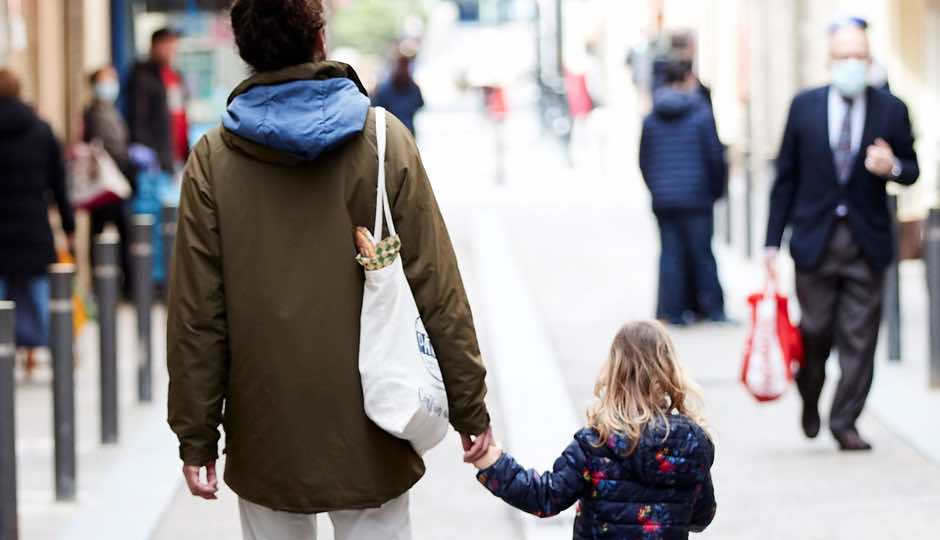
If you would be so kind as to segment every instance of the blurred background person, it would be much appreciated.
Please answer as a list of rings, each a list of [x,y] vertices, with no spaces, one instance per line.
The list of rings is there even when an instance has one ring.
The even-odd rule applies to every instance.
[[[873,380],[875,353],[881,321],[885,271],[896,256],[886,190],[888,180],[909,186],[919,178],[919,169],[907,106],[891,93],[869,86],[870,49],[865,27],[849,19],[839,23],[830,33],[831,84],[801,92],[792,102],[777,162],[777,177],[771,193],[766,243],[768,273],[774,275],[778,249],[787,226],[793,227],[788,246],[796,267],[796,290],[801,310],[801,330],[805,347],[805,364],[797,373],[797,385],[803,400],[802,427],[807,437],[815,438],[822,427],[817,405],[825,380],[825,364],[835,346],[842,372],[831,408],[829,428],[842,450],[871,450],[871,445],[859,435],[855,424],[864,408]]]
[[[93,72],[89,79],[92,89],[92,101],[83,113],[83,142],[100,141],[104,149],[114,161],[133,188],[136,172],[128,154],[128,131],[126,123],[115,105],[120,89],[117,73],[113,66],[105,66]],[[130,298],[129,276],[128,215],[126,204],[121,200],[95,208],[90,212],[91,228],[89,251],[94,264],[94,237],[102,233],[108,224],[114,225],[120,236],[121,263],[123,276],[123,292],[125,298]]]
[[[35,348],[47,346],[49,327],[49,285],[47,277],[48,266],[57,260],[53,234],[49,221],[49,192],[53,195],[71,249],[73,241],[75,225],[73,213],[67,194],[62,150],[49,125],[38,117],[32,109],[19,98],[20,86],[17,76],[5,69],[0,69],[0,192],[0,299],[16,301],[16,345],[25,350],[25,369],[28,377],[36,366]]]
[[[639,161],[643,177],[651,193],[653,209],[660,229],[661,247],[657,318],[674,325],[685,325],[694,321],[696,312],[700,312],[711,322],[726,322],[723,293],[719,280],[716,261],[712,251],[713,207],[716,200],[724,193],[728,171],[723,149],[715,129],[715,123],[711,109],[700,91],[700,84],[693,73],[690,60],[675,60],[666,67],[664,74],[666,85],[654,95],[653,111],[645,118],[641,135]]]
[[[416,54],[416,50],[412,44],[404,43],[399,48],[397,54],[393,71],[376,89],[372,104],[377,107],[383,107],[398,118],[414,135],[415,131],[414,117],[425,105],[421,89],[414,79],[411,70]]]
[[[182,76],[174,67],[177,58],[179,33],[171,28],[161,28],[152,33],[150,55],[148,59],[135,63],[127,87],[128,121],[131,142],[141,144],[152,149],[158,154],[161,167],[165,172],[173,172],[184,164],[189,154],[188,132],[189,128],[186,110],[186,91]]]

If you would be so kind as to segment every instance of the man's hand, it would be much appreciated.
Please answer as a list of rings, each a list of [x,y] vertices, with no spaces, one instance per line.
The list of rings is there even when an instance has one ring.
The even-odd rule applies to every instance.
[[[183,474],[189,489],[192,495],[208,500],[217,500],[218,482],[216,471],[216,462],[212,461],[204,466],[206,470],[206,482],[201,481],[201,471],[203,467],[188,465],[183,465]]]
[[[896,161],[893,151],[886,141],[881,138],[877,138],[872,145],[868,146],[866,153],[865,164],[866,169],[873,174],[883,178],[889,178],[895,165]]]
[[[461,434],[463,448],[465,452],[463,458],[465,463],[473,463],[479,460],[485,456],[492,442],[492,428],[490,425],[483,433],[473,437],[467,434]]]
[[[775,281],[777,278],[777,268],[778,248],[774,247],[766,247],[764,254],[764,263],[768,276]]]

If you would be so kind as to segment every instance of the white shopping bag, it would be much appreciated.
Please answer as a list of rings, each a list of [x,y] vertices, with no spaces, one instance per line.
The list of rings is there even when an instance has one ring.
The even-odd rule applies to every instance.
[[[802,340],[798,329],[790,322],[787,298],[778,293],[775,280],[769,279],[763,292],[753,294],[748,299],[751,310],[751,324],[747,340],[741,379],[748,391],[759,401],[763,402],[775,400],[782,396],[794,379],[795,370],[799,368],[803,358]]]
[[[81,143],[72,146],[69,164],[70,196],[74,208],[93,210],[102,206],[129,199],[133,191],[130,184],[114,161],[104,148],[99,139],[87,144]]]
[[[405,275],[399,251],[401,242],[396,234],[385,184],[386,119],[384,109],[375,108],[379,165],[374,238],[380,241],[377,247],[378,255],[372,260],[358,259],[366,267],[361,322],[359,364],[366,415],[374,422],[391,435],[410,441],[416,452],[422,454],[437,445],[446,435],[449,424],[447,398],[440,368]],[[383,239],[383,215],[387,221],[390,237]]]

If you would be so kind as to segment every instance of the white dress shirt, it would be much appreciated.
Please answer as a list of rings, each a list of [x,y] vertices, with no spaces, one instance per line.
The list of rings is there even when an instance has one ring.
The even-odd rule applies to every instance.
[[[852,113],[851,138],[851,147],[853,154],[857,155],[861,145],[867,108],[866,92],[862,92],[859,96],[852,99],[850,109],[841,95],[834,87],[830,86],[829,91],[828,121],[830,146],[834,151],[838,146],[839,140],[846,112]]]

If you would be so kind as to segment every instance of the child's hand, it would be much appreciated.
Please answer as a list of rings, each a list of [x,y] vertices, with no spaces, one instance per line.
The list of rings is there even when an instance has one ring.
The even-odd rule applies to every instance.
[[[479,470],[487,469],[493,465],[501,456],[503,452],[502,447],[498,445],[498,443],[491,444],[486,453],[482,458],[474,462],[473,465]]]

